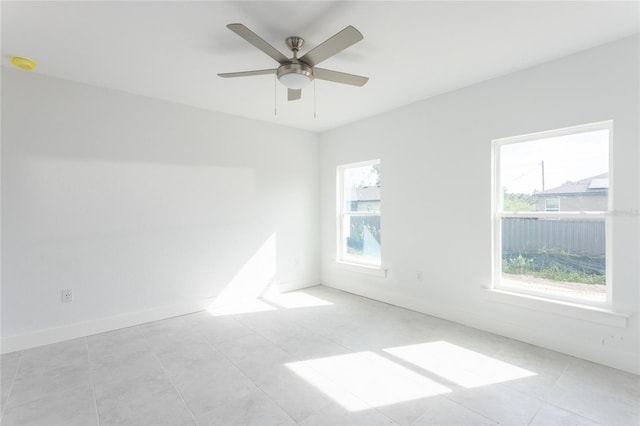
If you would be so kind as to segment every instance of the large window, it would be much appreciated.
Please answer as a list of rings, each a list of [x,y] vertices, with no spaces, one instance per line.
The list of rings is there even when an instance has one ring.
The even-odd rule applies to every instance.
[[[338,255],[339,261],[368,266],[379,267],[381,263],[381,169],[379,159],[360,163],[343,165],[338,167],[338,201],[339,205],[338,218]]]
[[[494,288],[558,299],[601,305],[609,302],[611,289],[610,274],[610,214],[611,208],[610,151],[612,132],[611,121],[494,141]]]

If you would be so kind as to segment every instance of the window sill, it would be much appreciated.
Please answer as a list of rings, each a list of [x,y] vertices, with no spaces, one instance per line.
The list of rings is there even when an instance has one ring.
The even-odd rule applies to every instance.
[[[342,269],[353,272],[366,274],[386,278],[387,276],[387,269],[385,268],[375,266],[371,266],[360,264],[351,263],[343,261],[336,260],[336,264]]]
[[[495,289],[483,289],[482,293],[485,299],[492,301],[549,313],[560,315],[571,318],[588,321],[598,324],[622,328],[627,328],[630,315],[614,311],[607,308],[578,304],[569,302],[552,300],[534,296]]]

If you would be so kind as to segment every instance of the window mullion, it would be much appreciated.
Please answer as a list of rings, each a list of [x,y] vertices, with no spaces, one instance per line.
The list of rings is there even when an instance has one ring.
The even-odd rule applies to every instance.
[[[596,220],[605,218],[610,216],[609,212],[602,211],[592,212],[531,212],[527,211],[517,212],[505,212],[503,211],[495,213],[501,218],[525,218],[548,219],[573,219],[588,220],[592,219]]]

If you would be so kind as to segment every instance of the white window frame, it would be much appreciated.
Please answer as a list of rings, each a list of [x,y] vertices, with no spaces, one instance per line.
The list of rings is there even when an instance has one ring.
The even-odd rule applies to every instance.
[[[490,289],[517,295],[532,296],[544,300],[573,303],[579,305],[611,308],[612,304],[613,282],[612,276],[613,254],[612,222],[613,202],[613,120],[575,126],[525,135],[498,139],[492,141],[492,229],[493,238],[492,245],[492,281]],[[530,211],[506,212],[502,209],[503,205],[503,195],[500,176],[500,148],[505,145],[569,135],[605,129],[609,131],[608,149],[609,153],[609,173],[608,206],[606,211],[573,212],[553,211]],[[502,267],[502,241],[501,224],[503,218],[571,219],[590,220],[605,220],[605,265],[606,297],[604,302],[589,301],[579,297],[574,297],[547,292],[524,289],[501,285]]]
[[[344,224],[347,223],[347,218],[355,216],[376,216],[381,217],[381,202],[377,210],[371,211],[348,211],[346,207],[346,203],[344,191],[344,172],[348,169],[373,165],[381,165],[381,159],[375,159],[361,162],[345,164],[337,166],[337,192],[337,220],[336,224],[337,228],[337,262],[348,265],[365,268],[368,270],[381,271],[386,272],[382,267],[382,244],[381,247],[381,253],[380,264],[374,264],[363,261],[363,259],[356,256],[349,256],[346,252],[346,247],[345,243],[346,239]],[[363,270],[361,272],[368,272]]]
[[[556,212],[560,211],[560,198],[556,198],[544,198],[545,206],[544,210],[547,211]],[[556,202],[557,206],[558,207],[549,207],[548,204],[549,201],[553,201]]]

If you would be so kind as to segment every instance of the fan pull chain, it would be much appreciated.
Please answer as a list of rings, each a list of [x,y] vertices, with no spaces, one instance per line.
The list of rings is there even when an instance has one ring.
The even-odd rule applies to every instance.
[[[274,116],[277,116],[277,79],[275,73],[274,76]]]
[[[316,81],[314,78],[313,82],[314,86],[314,119],[316,119],[316,101],[317,97],[316,92]]]

